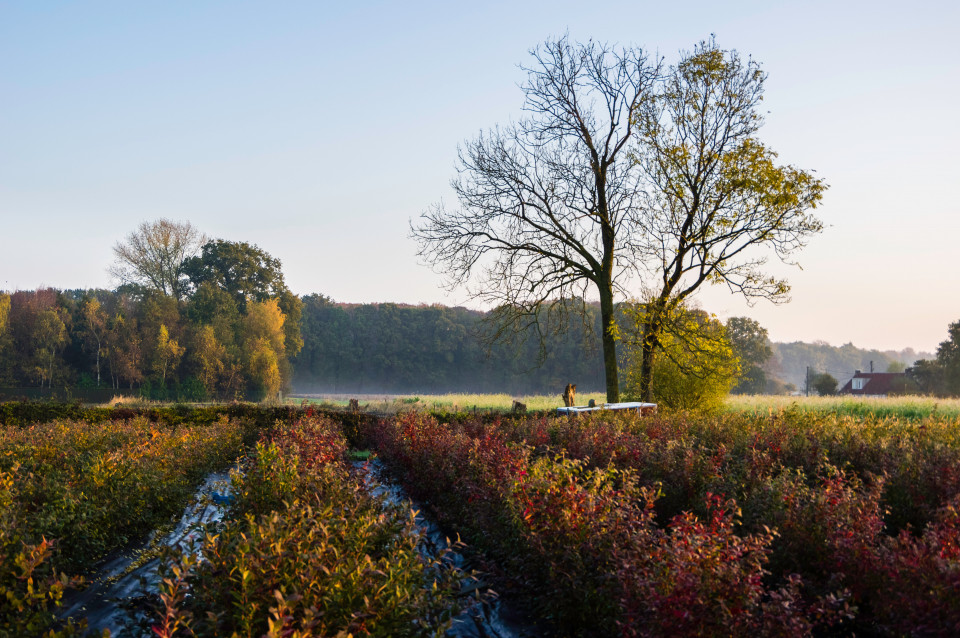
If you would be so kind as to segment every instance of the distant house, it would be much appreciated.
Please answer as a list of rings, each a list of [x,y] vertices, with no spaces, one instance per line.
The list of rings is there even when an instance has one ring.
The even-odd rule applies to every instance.
[[[839,390],[838,394],[844,394],[866,396],[886,396],[892,393],[902,393],[908,382],[906,374],[902,372],[898,373],[866,373],[856,370],[854,376]]]

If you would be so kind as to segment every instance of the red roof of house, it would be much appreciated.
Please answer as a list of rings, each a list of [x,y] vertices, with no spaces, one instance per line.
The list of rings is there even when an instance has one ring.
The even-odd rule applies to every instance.
[[[889,393],[891,389],[891,384],[896,380],[905,378],[905,373],[864,373],[857,371],[853,377],[838,392],[842,394],[865,395],[885,395]],[[853,379],[861,378],[866,380],[862,389],[855,390],[852,386]]]

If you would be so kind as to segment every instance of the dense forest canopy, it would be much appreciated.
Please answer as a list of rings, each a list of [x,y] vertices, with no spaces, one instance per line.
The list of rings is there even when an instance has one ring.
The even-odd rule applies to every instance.
[[[458,307],[381,304],[338,304],[321,295],[304,296],[302,332],[305,346],[294,361],[294,388],[301,392],[491,392],[534,393],[559,391],[567,382],[576,381],[582,389],[599,390],[604,387],[603,365],[594,336],[599,325],[599,310],[593,306],[588,310],[593,327],[573,322],[564,336],[550,344],[542,365],[538,367],[539,343],[533,334],[510,343],[498,342],[488,345],[483,320],[486,313]]]

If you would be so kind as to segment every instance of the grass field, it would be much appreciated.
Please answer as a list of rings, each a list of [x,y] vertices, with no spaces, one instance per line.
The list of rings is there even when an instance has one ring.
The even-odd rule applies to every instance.
[[[919,419],[931,416],[960,417],[960,399],[919,396],[877,397],[823,397],[752,395],[731,395],[726,402],[726,411],[764,414],[786,410],[798,410],[852,416],[896,417],[910,419]],[[298,405],[303,402],[334,407],[347,407],[350,397],[359,399],[361,407],[369,411],[387,413],[417,410],[437,410],[460,411],[477,409],[482,410],[510,410],[515,399],[525,404],[529,410],[549,410],[563,405],[560,395],[529,395],[516,397],[506,394],[478,394],[452,393],[440,395],[306,395],[289,397],[287,402]],[[577,405],[585,405],[592,399],[599,404],[605,402],[605,393],[597,392],[577,394]]]
[[[466,411],[475,409],[484,410],[510,410],[515,400],[525,404],[528,410],[548,410],[563,406],[563,402],[559,392],[556,396],[542,395],[514,396],[506,394],[477,394],[454,393],[441,395],[295,395],[288,398],[288,402],[299,405],[303,401],[310,403],[340,407],[347,406],[350,398],[357,398],[362,409],[374,412],[396,413],[400,411],[427,410]],[[599,392],[577,394],[577,405],[587,405],[591,399],[599,403],[605,402],[605,394]]]
[[[895,417],[909,419],[918,419],[934,416],[953,418],[960,417],[960,399],[922,396],[872,397],[811,397],[748,395],[732,396],[728,398],[726,405],[728,411],[766,414],[783,410],[795,410],[837,414],[843,416]]]

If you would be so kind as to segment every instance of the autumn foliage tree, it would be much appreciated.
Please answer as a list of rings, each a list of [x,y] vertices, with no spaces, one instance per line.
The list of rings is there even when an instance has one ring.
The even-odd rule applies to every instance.
[[[0,339],[4,339],[7,335],[9,323],[10,299],[9,295],[4,293],[0,293]]]
[[[250,302],[247,306],[247,312],[244,322],[244,348],[243,357],[250,386],[250,394],[254,396],[267,397],[276,396],[285,381],[289,381],[289,368],[285,365],[286,359],[284,326],[285,316],[279,307],[279,302],[273,298],[262,302]]]
[[[81,309],[84,341],[95,354],[95,369],[97,386],[101,385],[101,356],[107,332],[107,323],[108,319],[103,310],[101,302],[93,296],[84,301]]]
[[[113,387],[128,387],[132,390],[135,384],[139,384],[144,379],[144,344],[139,328],[139,322],[133,314],[126,314],[120,311],[110,321],[106,340],[108,352],[108,361]]]
[[[0,293],[0,383],[9,383],[9,379],[12,366],[9,358],[11,354],[10,324],[9,319],[10,315],[11,299],[10,295],[5,293]]]
[[[652,389],[659,405],[667,409],[705,411],[711,411],[720,407],[741,371],[741,363],[734,350],[725,325],[702,310],[692,309],[680,306],[666,319],[660,339],[660,355],[655,364],[651,381]],[[625,379],[626,395],[632,399],[643,399],[643,330],[649,321],[647,314],[650,310],[643,304],[632,304],[623,310],[632,329],[624,330],[628,351]]]
[[[764,120],[759,111],[766,76],[753,59],[743,60],[736,51],[724,51],[712,41],[702,43],[670,70],[655,100],[650,100],[636,121],[641,140],[635,160],[643,170],[646,197],[643,208],[646,319],[640,377],[641,396],[651,401],[655,357],[664,345],[661,338],[670,316],[704,284],[721,285],[747,298],[783,302],[788,300],[789,284],[764,272],[768,253],[787,262],[823,225],[812,213],[827,186],[809,172],[776,163],[777,155],[763,144],[756,135]]]
[[[67,340],[69,317],[56,290],[47,288],[34,291],[15,291],[9,298],[8,322],[6,344],[9,375],[29,385],[37,384],[41,387],[51,387],[56,382],[63,381],[65,370],[60,355]]]
[[[200,325],[194,333],[189,355],[196,374],[205,389],[213,396],[219,396],[240,395],[239,389],[233,382],[237,375],[233,374],[234,370],[226,348],[217,338],[214,327],[210,325]]]
[[[160,375],[161,383],[165,384],[167,372],[175,368],[179,362],[184,352],[184,348],[174,339],[170,337],[169,331],[165,325],[161,324],[158,331],[155,345],[154,364],[154,371]]]
[[[57,354],[66,341],[67,333],[65,323],[55,308],[45,308],[38,312],[31,337],[31,343],[33,347],[34,373],[40,381],[41,388],[46,381],[47,387],[51,387],[54,375],[54,367],[57,361]]]

